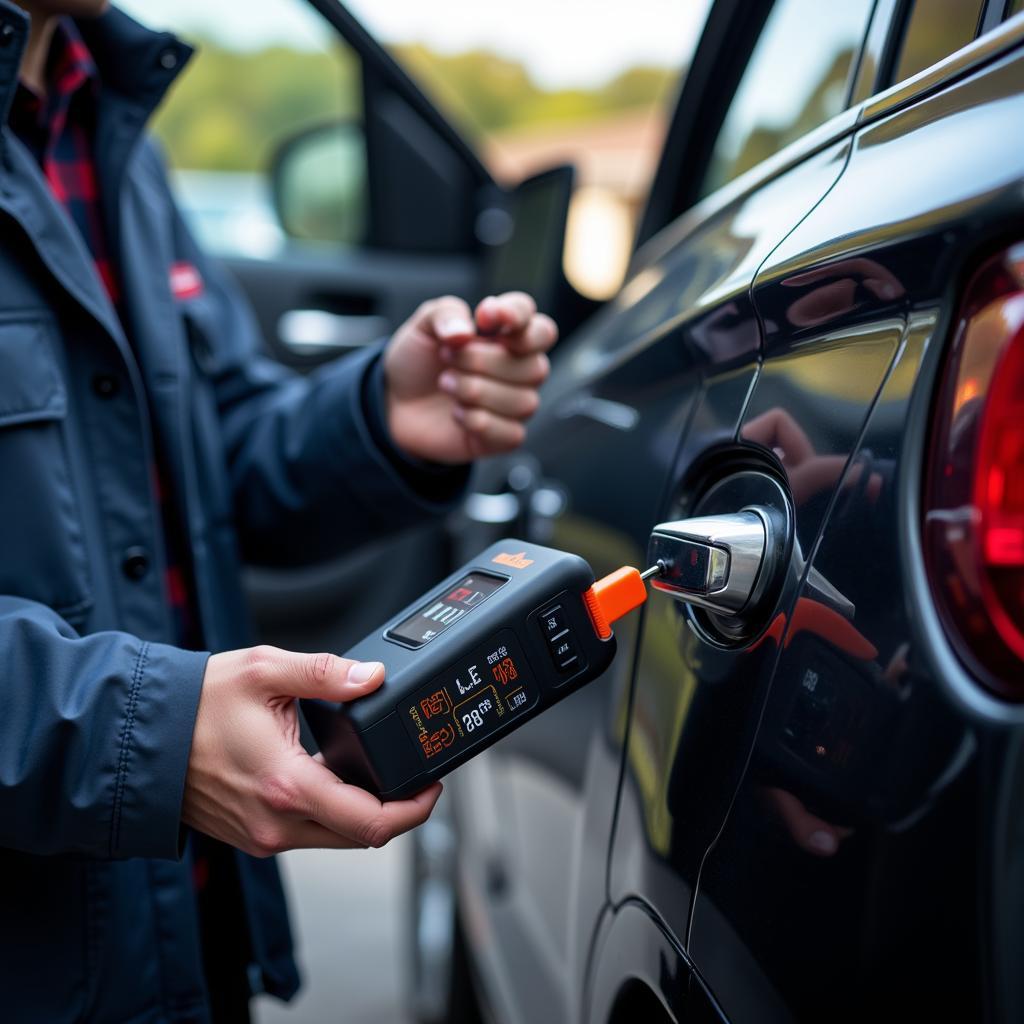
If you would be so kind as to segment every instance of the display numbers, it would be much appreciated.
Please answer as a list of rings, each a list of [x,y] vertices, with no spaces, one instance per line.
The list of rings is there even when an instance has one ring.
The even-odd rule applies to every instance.
[[[462,748],[477,745],[509,719],[524,715],[537,701],[528,664],[509,630],[503,632],[455,663],[416,693],[405,707],[405,724],[422,757],[432,765],[447,762],[458,754]],[[451,602],[463,597],[453,590],[447,597]],[[468,587],[476,580],[468,578],[460,586]]]
[[[477,706],[462,715],[462,722],[466,732],[468,733],[473,731],[484,724],[484,715],[493,710],[494,706],[492,702],[488,697],[479,702]]]

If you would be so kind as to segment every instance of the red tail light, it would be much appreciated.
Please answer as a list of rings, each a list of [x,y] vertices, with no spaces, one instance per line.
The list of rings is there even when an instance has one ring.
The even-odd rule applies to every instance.
[[[984,685],[1007,699],[1024,701],[1024,245],[1018,245],[987,261],[969,283],[950,352],[947,356],[932,426],[931,455],[924,502],[924,553],[933,593],[947,629],[962,659]]]

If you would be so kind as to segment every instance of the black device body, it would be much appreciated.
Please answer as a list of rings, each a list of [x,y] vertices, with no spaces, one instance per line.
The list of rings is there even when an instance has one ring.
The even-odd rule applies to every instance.
[[[615,638],[599,639],[582,596],[595,581],[590,566],[579,556],[517,540],[499,541],[344,654],[359,661],[383,661],[387,674],[379,691],[345,705],[303,701],[303,714],[328,765],[342,778],[388,800],[411,795],[446,774],[511,731],[601,674],[615,654]]]

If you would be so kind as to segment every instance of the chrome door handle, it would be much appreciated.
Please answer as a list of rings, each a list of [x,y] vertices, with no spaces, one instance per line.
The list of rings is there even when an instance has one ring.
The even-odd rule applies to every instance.
[[[753,594],[771,539],[772,521],[764,510],[751,506],[735,514],[698,517],[658,524],[651,533],[648,550],[648,565],[661,565],[661,572],[650,580],[652,587],[687,603],[729,615],[736,615],[744,609]]]
[[[312,309],[300,309],[284,312],[278,322],[278,336],[282,345],[295,352],[308,355],[328,351],[348,351],[364,347],[390,332],[390,324],[386,318],[374,315],[338,314],[326,310]]]

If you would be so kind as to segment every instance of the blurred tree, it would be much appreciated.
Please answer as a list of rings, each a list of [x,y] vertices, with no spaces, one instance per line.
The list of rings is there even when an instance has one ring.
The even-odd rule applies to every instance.
[[[329,52],[301,51],[281,47],[252,51],[235,51],[206,39],[158,115],[154,125],[176,167],[207,170],[250,171],[266,169],[276,145],[312,124],[359,117],[361,108],[358,61],[343,47]],[[396,46],[395,55],[447,112],[453,112],[470,138],[479,138],[513,128],[593,118],[622,110],[659,104],[678,78],[678,71],[654,67],[634,67],[595,89],[543,90],[519,62],[482,50],[441,56],[419,44]]]
[[[346,51],[328,52],[299,51],[282,47],[244,53],[227,49],[206,41],[184,74],[176,81],[170,98],[157,115],[154,126],[176,167],[239,171],[265,169],[275,145],[312,124],[358,116],[360,108],[358,66]]]

